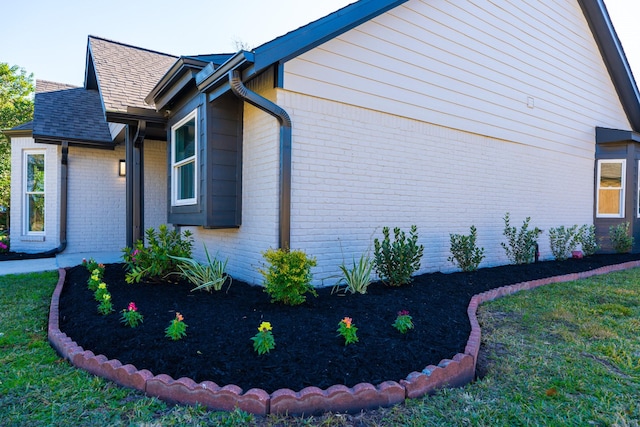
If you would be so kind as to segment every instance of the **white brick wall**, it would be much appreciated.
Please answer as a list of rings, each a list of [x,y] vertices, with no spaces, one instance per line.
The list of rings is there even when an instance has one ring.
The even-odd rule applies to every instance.
[[[112,150],[73,147],[69,147],[68,171],[67,247],[64,254],[91,252],[119,252],[125,245],[126,208],[125,201],[125,177],[118,176],[119,160],[125,158],[124,145]],[[60,179],[61,147],[54,145],[34,143],[32,138],[12,138],[12,175],[11,250],[34,253],[54,249],[59,245]],[[29,241],[22,236],[22,162],[23,150],[45,150],[45,171],[46,189],[45,200],[46,234],[44,242]],[[166,221],[166,146],[164,142],[145,141],[145,227],[157,227]]]
[[[278,103],[288,111],[294,123],[293,152],[292,245],[319,259],[315,272],[316,284],[332,285],[343,257],[348,262],[369,249],[373,252],[373,237],[380,237],[383,226],[399,226],[407,231],[412,223],[418,226],[420,241],[425,247],[421,271],[451,271],[454,266],[448,262],[450,233],[468,233],[472,224],[478,229],[478,244],[485,248],[487,257],[482,266],[507,263],[501,245],[504,213],[511,212],[512,225],[519,227],[526,216],[532,216],[531,225],[545,229],[561,225],[592,223],[593,195],[593,160],[506,141],[493,139],[374,111],[280,90]],[[539,240],[543,258],[551,257],[546,232]]]

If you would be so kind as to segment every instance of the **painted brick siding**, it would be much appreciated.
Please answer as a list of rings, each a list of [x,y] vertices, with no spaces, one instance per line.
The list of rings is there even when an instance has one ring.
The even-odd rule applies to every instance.
[[[59,184],[59,170],[57,166],[60,162],[60,147],[54,145],[36,144],[31,137],[17,137],[11,139],[11,181],[12,185],[10,221],[10,234],[11,250],[15,252],[36,253],[56,248],[59,244],[59,230],[58,226],[59,210],[58,200]],[[24,185],[23,172],[24,156],[26,151],[45,152],[45,236],[29,236],[25,235],[24,204]]]
[[[125,244],[125,177],[118,176],[119,160],[125,158],[124,146],[122,145],[113,150],[72,147],[69,148],[68,178],[68,231],[67,236],[68,244],[66,253],[98,252],[119,251]]]
[[[144,140],[144,229],[152,227],[157,229],[162,224],[167,224],[167,143],[162,141]]]
[[[526,216],[532,216],[531,225],[547,230],[553,226],[592,223],[594,170],[593,160],[507,141],[494,139],[379,112],[279,90],[278,103],[288,111],[294,123],[293,147],[292,246],[319,258],[315,272],[316,284],[333,285],[340,263],[373,248],[373,237],[381,237],[382,226],[399,227],[408,230],[411,224],[418,225],[420,242],[426,246],[421,271],[450,271],[454,266],[448,262],[450,233],[468,233],[472,224],[478,229],[478,244],[485,248],[487,257],[482,266],[507,263],[502,246],[503,215],[510,211],[513,225],[519,227]],[[542,258],[551,258],[547,232],[539,240]]]
[[[212,230],[199,227],[183,227],[192,231],[196,240],[194,247],[194,258],[204,259],[203,242],[207,247],[209,253],[222,259],[228,259],[227,272],[236,278],[252,283],[261,283],[262,277],[258,271],[262,263],[262,252],[271,247],[276,247],[278,240],[278,211],[279,125],[275,118],[245,103],[244,112],[243,154],[242,224],[239,229]],[[271,87],[273,80],[272,74],[267,74],[249,83],[249,88],[270,99],[275,99],[275,92]]]

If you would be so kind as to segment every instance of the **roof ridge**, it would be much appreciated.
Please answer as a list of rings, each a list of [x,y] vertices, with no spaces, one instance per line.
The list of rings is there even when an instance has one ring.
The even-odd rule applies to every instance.
[[[116,44],[125,47],[132,48],[138,50],[165,56],[178,59],[180,57],[175,55],[162,52],[137,46],[105,38],[93,35],[89,35],[88,38],[93,39],[104,41],[110,43]]]

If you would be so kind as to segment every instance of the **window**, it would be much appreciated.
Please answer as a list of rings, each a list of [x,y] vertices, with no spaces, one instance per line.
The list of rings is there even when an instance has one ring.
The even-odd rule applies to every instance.
[[[624,217],[624,198],[625,176],[625,160],[598,160],[597,193],[597,217],[609,217],[620,218]]]
[[[197,138],[198,133],[197,120],[197,110],[195,110],[171,128],[172,171],[171,192],[173,205],[189,205],[196,204],[197,200]]]
[[[45,228],[45,171],[44,167],[45,163],[45,156],[44,152],[32,152],[25,152],[24,163],[24,187],[25,191],[24,200],[24,212],[25,234],[44,234]]]

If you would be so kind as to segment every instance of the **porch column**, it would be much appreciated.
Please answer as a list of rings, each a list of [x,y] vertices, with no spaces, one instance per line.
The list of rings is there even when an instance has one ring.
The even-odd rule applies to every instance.
[[[146,121],[140,120],[137,125],[127,125],[127,129],[125,134],[126,166],[126,245],[133,248],[134,243],[143,237],[144,221],[144,200],[143,149],[143,145],[146,129]]]

